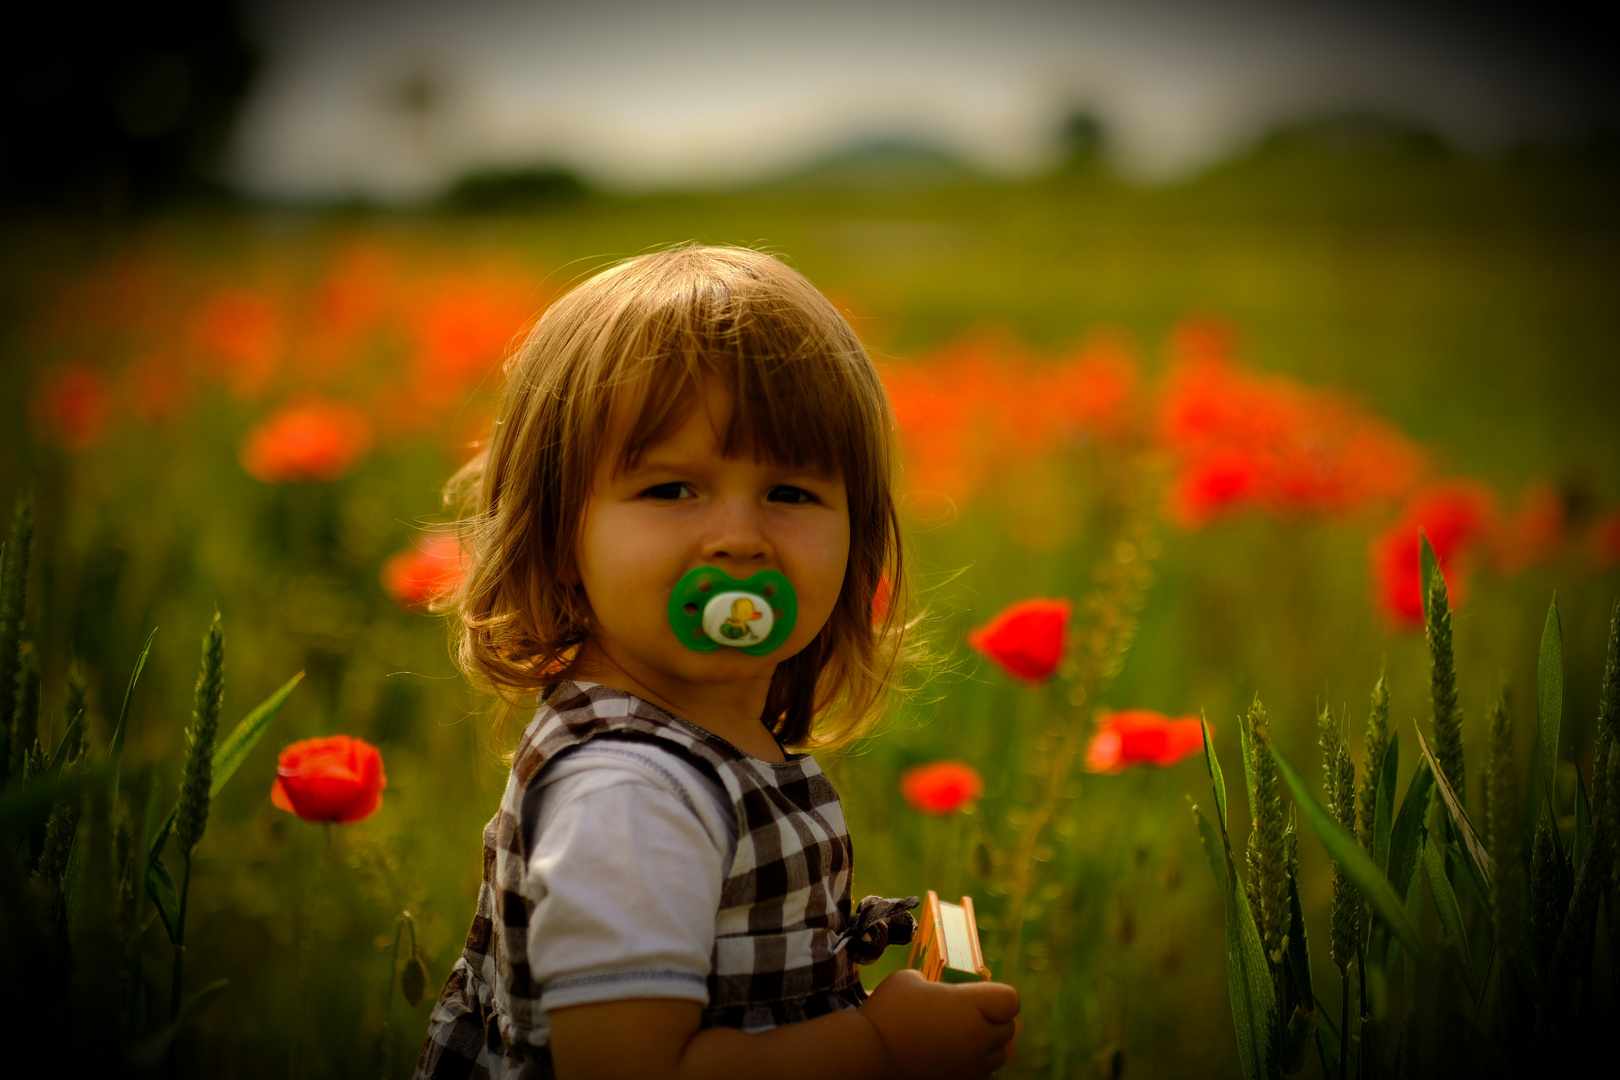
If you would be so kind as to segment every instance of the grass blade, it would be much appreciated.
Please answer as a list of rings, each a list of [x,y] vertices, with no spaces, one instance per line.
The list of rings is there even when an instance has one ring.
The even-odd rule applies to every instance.
[[[1432,799],[1434,774],[1426,762],[1420,762],[1417,771],[1409,785],[1391,834],[1387,877],[1398,896],[1407,896],[1420,854],[1420,847],[1426,836],[1429,806]]]
[[[1201,715],[1200,719],[1207,771],[1211,777],[1218,816],[1224,828],[1227,817],[1227,801],[1224,777],[1213,746],[1211,732],[1207,721]]]
[[[224,785],[245,760],[280,710],[292,691],[305,676],[301,670],[270,695],[245,717],[219,745],[214,756],[211,795],[217,796]]]
[[[1420,730],[1416,729],[1420,752],[1434,777],[1443,802],[1464,844],[1464,851],[1474,864],[1473,870],[1488,888],[1494,868],[1487,850],[1467,815],[1465,810],[1448,780],[1439,768]]]
[[[1332,1011],[1324,1001],[1315,998],[1314,1004],[1319,1018],[1315,1033],[1322,1067],[1322,1075],[1329,1078],[1337,1076],[1337,1063],[1340,1053],[1340,1038],[1338,1030],[1332,1019]]]
[[[1471,996],[1477,1001],[1479,993],[1466,932],[1457,900],[1446,873],[1443,855],[1435,843],[1424,843],[1423,863],[1431,894],[1446,934],[1450,939],[1460,967],[1468,984]]]
[[[129,680],[120,710],[119,717],[111,738],[108,753],[108,760],[113,763],[115,770],[120,760],[127,730],[127,724],[134,690],[149,655],[157,631],[155,627],[148,637],[137,659]]]
[[[85,713],[81,708],[78,714],[73,718],[54,752],[45,774],[54,777],[60,774],[66,761],[67,755],[73,744],[79,730],[83,725]]]
[[[127,1032],[132,1035],[144,1030],[145,981],[143,974],[144,951],[142,945],[145,916],[145,909],[141,899],[141,891],[138,887],[134,893],[133,908],[127,919],[125,950],[125,961],[131,973],[128,990],[127,1017]],[[134,870],[133,882],[146,882],[149,869],[148,844],[156,824],[159,805],[159,783],[157,773],[153,770],[148,779],[146,796],[138,840],[131,855]]]
[[[145,880],[147,893],[157,908],[169,938],[172,943],[176,937],[179,919],[179,907],[178,892],[172,876],[160,858],[153,856],[148,861]]]
[[[1289,874],[1289,894],[1291,917],[1287,959],[1296,984],[1300,989],[1301,997],[1307,1002],[1315,1002],[1311,979],[1308,939],[1300,902],[1296,875]]]
[[[190,998],[180,1010],[176,1019],[130,1050],[128,1054],[129,1063],[143,1070],[154,1070],[163,1060],[175,1038],[184,1027],[191,1022],[220,996],[228,985],[229,979],[222,979],[203,988]]]
[[[1561,622],[1554,596],[1547,615],[1539,650],[1537,670],[1537,720],[1545,796],[1554,821],[1558,819],[1554,801],[1554,780],[1560,735],[1563,688],[1562,669],[1562,639]]]
[[[210,799],[216,797],[234,773],[242,764],[280,710],[292,691],[305,675],[301,670],[270,695],[241,720],[218,746],[213,760],[210,790]],[[150,856],[154,861],[159,857],[176,820],[178,806],[170,811],[150,845]]]
[[[1225,885],[1225,861],[1220,840],[1207,817],[1189,795],[1187,799],[1196,820],[1202,847],[1208,860],[1217,885],[1224,893]]]
[[[1479,878],[1477,869],[1460,848],[1454,842],[1447,844],[1445,853],[1448,867],[1452,870],[1450,880],[1455,881],[1460,878],[1469,888],[1471,893],[1484,910],[1489,911],[1491,903],[1488,886]]]
[[[1398,736],[1392,732],[1386,752],[1376,795],[1374,835],[1374,860],[1380,871],[1387,873],[1389,862],[1391,831],[1393,823],[1396,777],[1399,759]]]
[[[1309,787],[1293,770],[1273,745],[1269,750],[1304,817],[1319,837],[1338,868],[1368,902],[1376,913],[1415,956],[1420,956],[1420,941],[1415,927],[1408,917],[1401,900],[1385,875],[1379,872],[1371,857],[1361,848],[1352,834],[1341,826],[1315,798]]]
[[[1272,1057],[1273,1035],[1276,1025],[1276,1004],[1264,950],[1251,912],[1228,860],[1225,927],[1229,989],[1241,1066],[1246,1080],[1269,1080],[1273,1074]]]

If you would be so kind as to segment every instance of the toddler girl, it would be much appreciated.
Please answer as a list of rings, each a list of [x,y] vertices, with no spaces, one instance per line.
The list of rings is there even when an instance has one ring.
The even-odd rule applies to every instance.
[[[516,751],[501,807],[484,832],[483,882],[471,931],[436,1006],[417,1072],[422,1077],[846,1078],[987,1076],[1003,1063],[1019,999],[1003,984],[933,985],[903,970],[866,995],[854,967],[909,937],[912,899],[851,902],[852,850],[837,794],[812,757],[788,748],[834,748],[866,731],[878,714],[905,633],[904,591],[874,616],[879,580],[905,581],[891,482],[891,413],[872,362],[842,316],[801,276],[770,256],[735,248],[691,246],[628,260],[589,279],[549,308],[511,364],[493,439],[462,475],[476,490],[476,513],[466,524],[471,567],[458,602],[458,663],[512,705],[528,696],[541,702]]]

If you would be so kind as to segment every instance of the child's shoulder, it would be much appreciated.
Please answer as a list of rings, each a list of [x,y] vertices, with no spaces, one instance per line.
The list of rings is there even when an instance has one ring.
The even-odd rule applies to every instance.
[[[627,738],[664,749],[697,765],[705,773],[714,772],[722,757],[700,730],[626,691],[593,683],[571,681],[558,684],[548,693],[525,728],[512,761],[512,778],[519,786],[528,786],[551,761],[605,736],[616,742]]]

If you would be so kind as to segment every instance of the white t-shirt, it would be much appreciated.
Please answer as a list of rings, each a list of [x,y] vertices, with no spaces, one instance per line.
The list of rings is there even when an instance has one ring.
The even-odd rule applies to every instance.
[[[525,865],[539,897],[528,928],[527,950],[533,979],[541,986],[542,1010],[628,998],[679,998],[705,1003],[722,884],[728,874],[737,844],[736,822],[729,798],[717,784],[676,753],[652,743],[597,738],[549,761],[535,783],[539,799],[534,845]],[[549,1022],[541,1021],[535,1041],[549,1041]]]

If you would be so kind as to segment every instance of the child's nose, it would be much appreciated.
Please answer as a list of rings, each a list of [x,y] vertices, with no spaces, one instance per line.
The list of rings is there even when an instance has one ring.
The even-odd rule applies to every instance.
[[[750,507],[734,505],[730,506],[718,506],[712,528],[703,545],[703,560],[710,563],[755,564],[768,562],[772,556],[772,548],[756,514]]]

